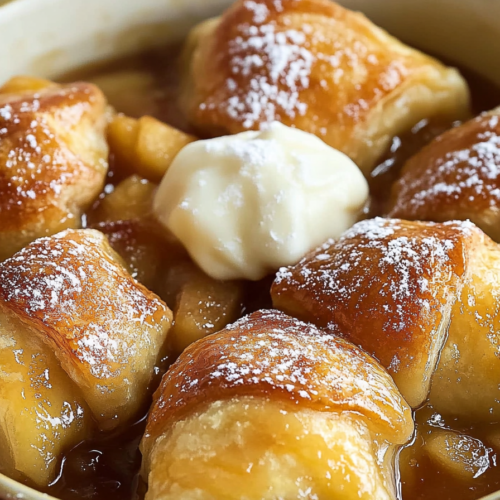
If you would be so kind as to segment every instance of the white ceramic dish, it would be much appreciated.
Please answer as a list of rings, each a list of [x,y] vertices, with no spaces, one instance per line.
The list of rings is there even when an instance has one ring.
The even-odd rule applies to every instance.
[[[0,7],[0,82],[16,74],[27,74],[51,78],[89,63],[126,55],[157,45],[161,45],[180,38],[199,20],[220,13],[233,0],[14,0]],[[338,0],[345,6],[365,12],[372,20],[404,41],[470,68],[500,85],[500,0]],[[53,497],[37,492],[0,474],[0,499],[49,500]],[[500,500],[500,492],[483,499],[484,500]]]

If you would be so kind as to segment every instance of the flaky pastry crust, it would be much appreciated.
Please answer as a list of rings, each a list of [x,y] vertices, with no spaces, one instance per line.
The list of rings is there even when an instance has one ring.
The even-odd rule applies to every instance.
[[[192,411],[214,401],[229,399],[235,396],[259,396],[305,408],[327,412],[352,412],[363,416],[371,430],[383,434],[393,443],[404,443],[412,433],[413,427],[410,410],[389,376],[381,366],[363,351],[343,339],[328,334],[277,311],[259,311],[188,347],[164,377],[155,395],[142,445],[143,454],[147,458],[158,436]]]
[[[0,308],[13,314],[37,336],[52,348],[62,367],[79,387],[101,428],[110,429],[130,420],[145,403],[149,394],[149,387],[160,352],[171,324],[172,314],[165,304],[155,295],[133,279],[124,268],[118,256],[111,248],[103,234],[92,230],[69,230],[53,237],[39,239],[0,265]]]
[[[0,261],[9,257],[38,237],[52,235],[64,229],[81,227],[80,217],[102,190],[108,166],[107,159],[108,149],[105,137],[105,129],[107,122],[107,106],[105,97],[96,86],[86,83],[59,85],[28,78],[17,78],[0,88]]]
[[[440,360],[432,379],[429,401],[436,411],[443,415],[461,418],[462,422],[478,423],[483,422],[487,423],[498,422],[500,415],[500,339],[500,246],[482,232],[475,239],[470,251],[467,278],[457,301],[452,310],[447,340],[440,355]]]
[[[399,220],[374,219],[358,223],[337,241],[330,241],[294,266],[280,270],[272,288],[273,303],[275,307],[299,318],[338,333],[376,357],[390,372],[407,401],[413,406],[419,406],[427,396],[432,375],[447,333],[451,310],[466,277],[469,247],[481,231],[470,223],[453,222],[442,224],[411,222]]]
[[[415,220],[445,221],[454,219],[463,220],[470,219],[496,241],[500,241],[500,110],[499,108],[444,133],[406,163],[399,181],[394,186],[391,206],[389,210],[389,216]]]
[[[193,31],[186,48],[182,102],[190,121],[205,135],[235,134],[246,130],[264,128],[275,120],[317,135],[327,143],[350,156],[365,173],[371,169],[395,136],[407,130],[424,118],[440,117],[452,120],[468,116],[469,95],[467,85],[458,72],[417,51],[406,46],[374,25],[361,14],[350,11],[328,0],[238,0],[220,19],[207,21]]]

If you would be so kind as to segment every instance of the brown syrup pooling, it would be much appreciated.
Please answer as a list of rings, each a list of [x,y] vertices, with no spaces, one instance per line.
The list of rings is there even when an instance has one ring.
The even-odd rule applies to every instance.
[[[416,434],[413,444],[402,451],[399,459],[401,474],[403,500],[475,500],[496,491],[500,490],[500,423],[480,426],[472,426],[457,419],[442,417],[429,404],[416,412]],[[441,460],[452,459],[446,467],[438,461],[435,450],[429,444],[432,437],[441,436],[448,430],[459,432],[460,438],[453,444],[448,439],[449,446]],[[464,453],[467,459],[467,465],[463,467],[453,461],[453,457],[457,458],[457,454]]]
[[[50,495],[66,500],[92,500],[90,499],[122,500],[135,498],[138,484],[138,473],[141,463],[141,455],[138,448],[145,428],[146,420],[143,418],[126,430],[112,435],[98,437],[81,443],[67,453],[61,464],[60,472],[57,478],[47,490]]]
[[[61,81],[89,80],[101,86],[112,104],[117,110],[138,118],[146,113],[189,133],[193,132],[186,122],[178,106],[179,73],[177,59],[182,45],[173,45],[134,57],[86,68],[63,77]],[[64,500],[125,500],[138,498],[137,489],[141,457],[138,447],[146,422],[142,419],[124,431],[83,442],[67,453],[60,466],[60,474],[46,492]],[[476,478],[464,483],[442,470],[421,453],[422,436],[429,435],[435,428],[448,425],[482,441],[490,434],[491,426],[483,428],[467,428],[456,422],[437,423],[433,410],[427,407],[416,412],[419,431],[414,444],[402,452],[400,457],[403,500],[471,500],[500,489],[500,473],[494,450],[488,458],[492,465]],[[406,160],[453,124],[422,121],[407,134],[394,138],[389,150],[372,173],[370,183],[373,201],[369,211],[370,216],[382,214],[393,183]],[[491,109],[500,104],[500,90],[477,76],[464,71],[471,87],[475,114]],[[269,290],[272,280],[268,279],[255,284],[248,284],[241,315],[271,306]],[[111,158],[107,185],[101,199],[115,187],[126,176],[115,167]]]

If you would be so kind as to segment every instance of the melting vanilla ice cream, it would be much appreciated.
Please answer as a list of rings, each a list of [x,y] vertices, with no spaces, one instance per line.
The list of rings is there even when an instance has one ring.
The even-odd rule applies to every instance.
[[[347,156],[327,145],[315,136],[274,122],[267,130],[243,133],[189,144],[178,155],[164,177],[155,197],[154,210],[158,220],[176,235],[200,267],[209,275],[218,279],[244,279],[258,280],[284,266],[294,264],[308,252],[330,238],[336,238],[355,222],[368,197],[368,185],[360,170]]]

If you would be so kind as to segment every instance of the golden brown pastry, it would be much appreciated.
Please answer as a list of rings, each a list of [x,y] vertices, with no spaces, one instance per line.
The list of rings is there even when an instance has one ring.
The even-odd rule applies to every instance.
[[[109,221],[92,225],[92,227],[106,234],[112,247],[124,260],[131,275],[148,288],[158,294],[172,310],[175,320],[169,334],[170,354],[180,354],[190,343],[220,330],[240,316],[243,307],[244,285],[243,281],[221,281],[210,277],[197,267],[179,241],[159,227],[155,221],[145,218],[134,218],[129,220]],[[134,211],[134,203],[129,199],[129,205]],[[113,210],[108,214],[118,213]],[[111,200],[111,195],[105,199]]]
[[[398,446],[406,442],[412,434],[413,424],[410,410],[386,372],[369,356],[351,344],[276,311],[260,311],[244,318],[231,326],[190,346],[166,374],[157,393],[141,446],[143,454],[142,476],[148,483],[147,500],[238,498],[253,500],[284,498],[395,499],[394,454]]]
[[[468,256],[468,277],[452,312],[447,341],[440,355],[440,361],[434,374],[429,399],[433,407],[439,412],[445,415],[458,416],[469,423],[488,422],[499,422],[500,416],[500,246],[480,232],[476,237],[474,246]]]
[[[81,83],[58,85],[36,79],[15,78],[0,89],[0,261],[7,258],[38,237],[52,235],[66,228],[80,228],[80,217],[102,190],[106,175],[108,150],[104,132],[106,124],[106,101],[101,91],[91,84]]]
[[[198,268],[179,241],[150,217],[155,184],[134,175],[124,180],[108,195],[103,198],[89,215],[90,227],[106,234],[112,247],[124,260],[131,275],[163,299],[173,311],[175,320],[169,335],[169,353],[173,355],[179,354],[191,343],[207,335],[217,332],[241,315],[244,287],[242,281],[223,281],[212,278]]]
[[[500,247],[472,223],[454,221],[441,224],[390,219],[375,219],[358,223],[336,242],[330,241],[293,267],[281,270],[272,288],[273,302],[276,307],[303,320],[310,321],[334,333],[338,332],[376,357],[390,373],[410,406],[417,407],[428,398],[438,412],[472,422],[496,422],[500,415],[500,332],[498,314],[500,310]]]
[[[293,267],[282,269],[273,284],[272,293],[274,306],[303,320],[310,321],[335,333],[339,331],[348,339],[375,356],[390,373],[407,401],[413,406],[421,405],[428,394],[431,378],[446,338],[452,307],[457,298],[457,291],[466,274],[466,254],[471,232],[476,231],[471,224],[450,223],[437,224],[378,219],[359,222],[336,242],[330,241]]]
[[[422,220],[443,221],[455,219],[464,220],[470,219],[496,241],[500,241],[500,108],[477,118],[444,133],[406,163],[399,181],[395,184],[389,213],[390,217],[399,217],[411,220]]]
[[[246,130],[264,128],[275,120],[315,134],[328,144],[350,156],[365,173],[369,172],[395,136],[407,130],[424,118],[440,117],[452,120],[468,116],[469,97],[467,85],[457,71],[446,67],[429,57],[404,45],[374,25],[361,14],[347,10],[328,0],[238,0],[220,19],[207,21],[193,31],[186,47],[185,78],[183,85],[183,106],[192,124],[205,135],[235,134]]]
[[[12,354],[20,349],[8,337],[18,335],[20,343],[38,342],[60,365],[59,372],[66,373],[67,382],[61,377],[61,384],[69,384],[72,380],[72,389],[77,401],[84,399],[100,429],[110,430],[130,421],[143,408],[150,394],[150,383],[159,360],[172,317],[171,312],[159,298],[134,280],[126,271],[120,258],[111,248],[102,233],[90,230],[69,230],[50,238],[39,239],[0,265],[0,312],[8,317],[12,326],[4,326],[0,332],[8,348],[2,353],[7,362],[12,364]],[[14,391],[18,401],[11,399],[13,406],[8,419],[1,422],[4,433],[15,432],[7,426],[11,420],[16,426],[19,420],[15,411],[22,408],[22,393]],[[32,405],[31,399],[24,404]]]

